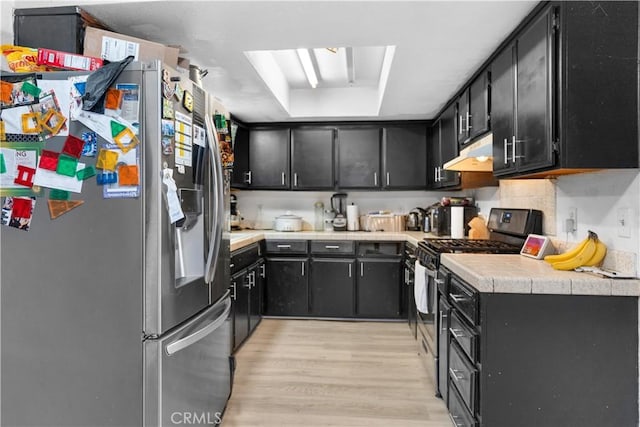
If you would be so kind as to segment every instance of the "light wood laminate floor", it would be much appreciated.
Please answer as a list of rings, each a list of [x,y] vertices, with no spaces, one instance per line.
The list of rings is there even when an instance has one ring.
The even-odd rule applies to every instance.
[[[443,401],[434,397],[434,389],[417,354],[417,345],[405,323],[357,322],[264,319],[254,333],[236,354],[236,372],[233,392],[222,422],[222,427],[324,427],[328,426],[351,427],[452,427]]]

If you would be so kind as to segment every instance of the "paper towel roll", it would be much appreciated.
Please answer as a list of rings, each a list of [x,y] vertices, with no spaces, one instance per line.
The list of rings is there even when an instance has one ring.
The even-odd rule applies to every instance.
[[[359,231],[359,214],[357,205],[352,204],[347,206],[346,214],[347,218],[347,231]]]
[[[450,224],[451,234],[451,238],[464,238],[464,206],[452,206],[451,209]]]

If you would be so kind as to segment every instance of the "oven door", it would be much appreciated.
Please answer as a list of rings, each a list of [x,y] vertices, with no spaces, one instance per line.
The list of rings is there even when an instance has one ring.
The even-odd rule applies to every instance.
[[[426,266],[424,270],[416,270],[415,275],[424,274],[426,296],[428,309],[427,313],[417,310],[417,337],[419,344],[419,352],[429,375],[435,386],[437,379],[436,369],[437,363],[437,357],[436,334],[435,313],[436,309],[435,304],[435,294],[437,291],[435,280],[437,270],[433,270]],[[416,276],[416,281],[421,279]]]
[[[406,258],[404,266],[404,278],[407,307],[407,317],[408,323],[412,336],[417,340],[417,309],[415,299],[414,287],[415,269],[415,258]]]

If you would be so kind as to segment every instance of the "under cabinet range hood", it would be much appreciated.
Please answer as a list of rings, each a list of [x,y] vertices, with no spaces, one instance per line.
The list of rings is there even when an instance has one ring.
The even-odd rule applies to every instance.
[[[492,150],[493,138],[491,132],[462,150],[458,156],[443,165],[443,169],[448,170],[461,171],[492,172],[493,168]]]

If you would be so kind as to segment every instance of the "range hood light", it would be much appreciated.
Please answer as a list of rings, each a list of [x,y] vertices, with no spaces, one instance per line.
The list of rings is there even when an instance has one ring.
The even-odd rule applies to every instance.
[[[491,172],[493,168],[492,156],[493,152],[493,138],[491,133],[490,133],[460,151],[459,156],[444,164],[442,168],[446,170],[461,171],[486,172]]]

